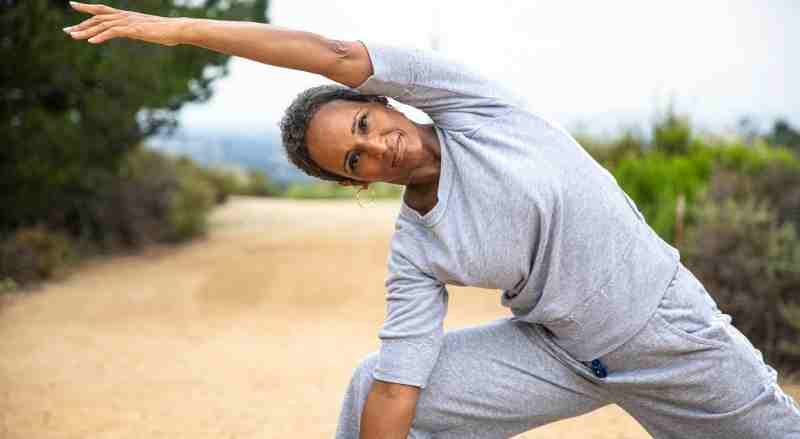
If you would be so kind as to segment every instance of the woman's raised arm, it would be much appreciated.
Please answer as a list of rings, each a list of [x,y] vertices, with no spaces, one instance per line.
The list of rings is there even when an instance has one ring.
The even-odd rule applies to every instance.
[[[72,8],[94,16],[79,24],[63,29],[75,39],[87,39],[91,43],[97,44],[116,38],[129,38],[169,46],[188,44],[272,65],[319,74],[339,83],[352,87],[362,84],[373,72],[367,50],[361,43],[332,40],[310,32],[293,30],[262,23],[202,19],[162,17],[112,8],[106,5],[71,2]]]

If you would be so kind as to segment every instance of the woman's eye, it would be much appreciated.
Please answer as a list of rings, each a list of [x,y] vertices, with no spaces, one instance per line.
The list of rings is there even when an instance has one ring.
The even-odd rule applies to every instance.
[[[367,116],[366,114],[360,117],[358,124],[358,127],[360,131],[365,132],[367,128]]]
[[[360,154],[358,153],[352,153],[348,158],[348,166],[351,172],[353,172],[357,167],[360,158]]]

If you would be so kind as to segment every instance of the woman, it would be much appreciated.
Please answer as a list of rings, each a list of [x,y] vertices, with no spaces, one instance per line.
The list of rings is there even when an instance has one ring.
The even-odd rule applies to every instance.
[[[280,126],[289,159],[308,174],[347,185],[366,186],[379,180],[406,186],[392,241],[387,278],[387,316],[380,334],[382,351],[367,358],[355,372],[343,404],[337,437],[385,438],[416,437],[506,437],[615,402],[631,414],[656,438],[800,438],[800,408],[776,385],[776,373],[719,309],[700,283],[680,262],[678,251],[659,239],[612,177],[563,130],[524,108],[511,92],[461,66],[432,54],[369,43],[335,41],[313,34],[263,24],[157,17],[93,5],[74,4],[75,9],[95,16],[66,30],[74,38],[100,43],[119,36],[167,45],[189,44],[274,65],[321,74],[347,87],[323,86],[303,92],[289,108]],[[446,284],[467,285],[502,290],[502,303],[511,309],[513,317],[445,334],[442,324],[447,304]],[[425,111],[435,124],[416,124],[387,104],[386,95]]]

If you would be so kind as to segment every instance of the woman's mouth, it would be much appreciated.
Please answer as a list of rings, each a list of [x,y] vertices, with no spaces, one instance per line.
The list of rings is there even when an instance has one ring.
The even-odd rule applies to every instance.
[[[401,163],[403,158],[403,151],[401,141],[402,134],[398,133],[396,141],[394,147],[394,155],[392,163],[393,168],[399,167]]]

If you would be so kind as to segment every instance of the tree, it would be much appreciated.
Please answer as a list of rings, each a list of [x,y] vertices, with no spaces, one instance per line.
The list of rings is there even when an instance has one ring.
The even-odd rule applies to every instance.
[[[767,135],[767,139],[770,144],[785,146],[791,149],[800,156],[800,131],[792,126],[786,119],[779,119],[774,122],[771,132]]]
[[[688,153],[692,138],[692,131],[688,117],[679,115],[675,110],[673,104],[670,104],[666,112],[661,119],[654,124],[653,131],[653,140],[656,149],[671,155],[679,155]]]
[[[176,112],[187,102],[206,101],[211,95],[211,83],[225,75],[228,56],[193,47],[163,47],[125,40],[116,40],[96,46],[74,41],[61,31],[63,27],[77,23],[87,17],[72,10],[66,0],[0,0],[0,108],[0,237],[18,227],[43,222],[55,222],[78,234],[85,225],[84,206],[92,200],[93,194],[117,174],[122,158],[145,138],[159,131],[175,128]],[[142,0],[107,0],[110,6],[160,15],[266,21],[267,0],[220,1]]]

